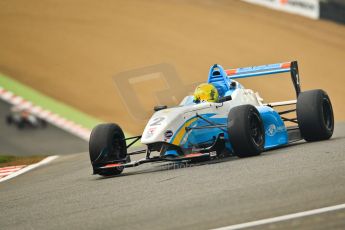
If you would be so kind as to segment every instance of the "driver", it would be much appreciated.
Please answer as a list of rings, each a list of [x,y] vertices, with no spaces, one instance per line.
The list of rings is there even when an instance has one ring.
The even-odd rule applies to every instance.
[[[197,87],[194,92],[194,100],[192,100],[196,103],[205,102],[217,102],[219,97],[218,91],[216,87],[212,84],[208,83],[203,83],[198,86]]]

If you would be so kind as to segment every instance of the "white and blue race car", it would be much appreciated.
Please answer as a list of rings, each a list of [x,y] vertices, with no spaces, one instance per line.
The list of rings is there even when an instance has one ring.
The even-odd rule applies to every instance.
[[[165,161],[190,161],[209,160],[230,155],[241,157],[248,157],[255,156],[266,150],[288,145],[289,143],[303,139],[307,141],[316,141],[329,139],[333,135],[334,125],[333,111],[330,99],[326,92],[320,89],[301,92],[297,61],[242,68],[224,70],[219,64],[211,66],[207,82],[198,87],[194,95],[186,96],[178,106],[169,108],[165,106],[155,106],[155,112],[147,124],[142,135],[129,138],[125,138],[123,131],[117,124],[100,124],[92,130],[89,143],[89,152],[94,174],[107,176],[120,174],[124,168],[137,166],[143,163]],[[251,90],[245,88],[234,79],[245,78],[289,72],[296,92],[297,100],[269,103],[264,104],[262,98]],[[145,145],[147,149],[127,153],[127,149],[139,140]],[[146,157],[137,161],[130,161],[130,155],[146,153]]]

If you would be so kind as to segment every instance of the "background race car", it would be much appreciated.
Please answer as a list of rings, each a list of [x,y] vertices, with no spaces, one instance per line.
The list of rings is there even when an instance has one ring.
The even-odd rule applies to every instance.
[[[18,129],[22,129],[26,127],[35,128],[44,128],[47,126],[47,122],[31,113],[30,112],[29,110],[24,107],[18,106],[13,106],[11,109],[10,114],[7,115],[6,120],[7,124],[10,125],[16,125]]]

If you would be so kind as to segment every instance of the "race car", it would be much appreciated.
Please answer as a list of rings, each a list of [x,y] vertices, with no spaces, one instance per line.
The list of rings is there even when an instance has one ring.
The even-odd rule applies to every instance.
[[[10,113],[6,116],[6,121],[8,125],[12,124],[16,125],[18,129],[22,129],[26,127],[35,128],[44,128],[47,126],[47,122],[45,120],[38,117],[33,114],[26,108],[19,105],[20,106],[15,106],[11,107]]]
[[[249,157],[256,156],[269,149],[286,146],[290,143],[304,139],[309,142],[329,139],[333,135],[334,125],[333,111],[331,101],[326,92],[320,89],[301,92],[299,72],[297,61],[225,70],[222,66],[215,64],[211,66],[207,82],[198,86],[193,95],[186,96],[179,105],[174,107],[158,106],[154,108],[155,112],[147,124],[142,135],[126,138],[120,126],[116,124],[99,124],[91,132],[89,143],[89,154],[94,174],[106,176],[121,174],[124,168],[139,166],[144,163],[169,161],[178,162],[193,162],[203,160],[210,160],[226,156]],[[269,75],[279,73],[290,73],[297,99],[293,100],[269,103],[264,103],[262,98],[252,90],[244,88],[236,79]],[[130,152],[126,151],[139,139],[146,149]],[[146,153],[145,158],[131,162],[130,155]]]

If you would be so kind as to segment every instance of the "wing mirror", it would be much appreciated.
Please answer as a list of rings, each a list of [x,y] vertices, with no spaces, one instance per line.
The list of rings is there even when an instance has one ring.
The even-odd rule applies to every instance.
[[[160,110],[162,110],[168,108],[168,106],[166,105],[156,105],[158,106],[154,106],[154,111],[156,112]]]

